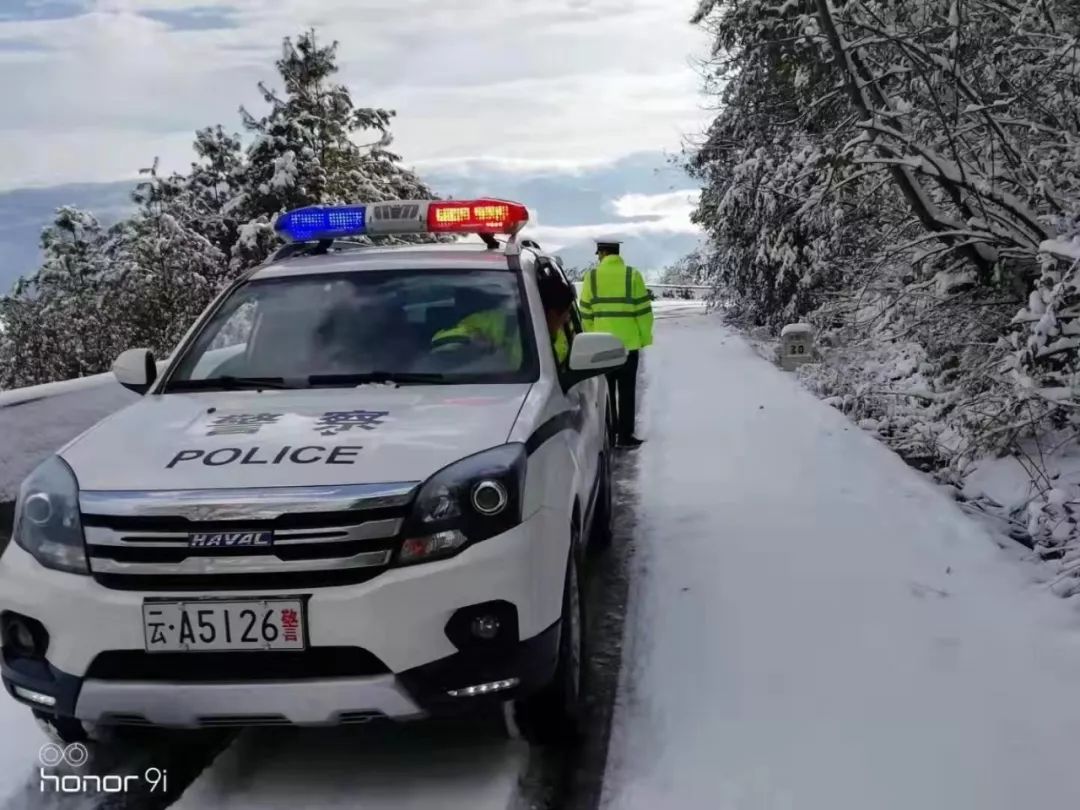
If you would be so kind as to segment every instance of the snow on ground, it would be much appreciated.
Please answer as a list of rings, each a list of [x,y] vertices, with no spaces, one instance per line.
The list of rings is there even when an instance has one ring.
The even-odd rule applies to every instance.
[[[34,719],[29,708],[17,703],[0,688],[0,807],[7,807],[7,800],[31,784],[37,785],[38,751],[47,740]]]
[[[612,810],[707,807],[764,810],[975,809],[1076,806],[1080,793],[1075,777],[1080,716],[1080,623],[1073,603],[1053,597],[1011,545],[1004,549],[942,493],[875,441],[767,362],[709,317],[667,323],[648,355],[649,392],[640,467],[639,554],[627,621],[626,651],[603,804]]]
[[[517,785],[526,768],[527,746],[459,723],[422,723],[333,729],[249,730],[207,772],[189,788],[176,806],[177,810],[239,810],[247,808],[293,810],[298,807],[426,810],[432,807],[507,810],[516,799]]]

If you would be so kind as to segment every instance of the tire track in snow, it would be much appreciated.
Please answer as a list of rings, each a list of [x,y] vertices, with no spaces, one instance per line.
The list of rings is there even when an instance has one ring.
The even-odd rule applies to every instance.
[[[607,761],[609,740],[621,670],[625,620],[637,526],[638,476],[637,454],[632,451],[617,451],[613,472],[615,484],[614,499],[613,541],[610,547],[591,554],[587,562],[586,602],[587,642],[585,679],[586,701],[583,736],[574,747],[562,750],[534,748],[531,752],[528,769],[522,781],[522,790],[512,810],[594,810],[599,807]],[[647,393],[646,377],[643,370],[639,377],[639,414]]]

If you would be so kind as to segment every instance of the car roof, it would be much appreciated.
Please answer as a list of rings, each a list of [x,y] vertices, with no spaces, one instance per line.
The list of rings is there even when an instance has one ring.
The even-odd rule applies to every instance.
[[[254,270],[249,279],[254,280],[319,274],[391,270],[460,269],[475,269],[510,270],[507,255],[501,250],[489,249],[481,245],[463,244],[435,244],[425,245],[367,246],[313,255],[298,255],[270,262]]]

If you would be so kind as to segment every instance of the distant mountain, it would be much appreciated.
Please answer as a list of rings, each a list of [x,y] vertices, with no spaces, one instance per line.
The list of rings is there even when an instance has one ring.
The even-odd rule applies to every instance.
[[[610,232],[624,241],[624,256],[641,269],[657,272],[695,248],[698,237],[686,221],[655,215],[626,216],[616,205],[616,201],[628,195],[664,195],[697,187],[682,170],[669,164],[662,153],[640,153],[606,164],[574,169],[526,169],[496,161],[477,160],[417,166],[417,171],[439,195],[460,198],[490,196],[523,201],[535,215],[535,236],[543,246],[557,251],[569,266],[584,266],[593,262],[594,244],[591,237]],[[18,276],[35,271],[40,262],[39,241],[41,229],[49,223],[57,206],[73,205],[93,212],[104,224],[111,224],[132,211],[130,196],[134,180],[107,184],[78,184],[0,192],[0,291],[7,291]]]
[[[614,217],[614,200],[629,194],[652,195],[698,187],[681,168],[669,164],[663,153],[638,153],[608,164],[601,164],[574,170],[531,170],[505,165],[495,161],[469,161],[435,168],[420,166],[418,170],[425,181],[440,193],[457,197],[490,196],[522,201],[538,213],[539,224],[546,226],[578,226],[607,221]]]
[[[648,280],[658,281],[662,271],[679,259],[694,251],[698,245],[699,237],[691,234],[677,233],[657,233],[644,235],[621,235],[621,254],[629,264],[642,270]],[[555,249],[567,268],[588,267],[595,263],[595,242],[591,240],[581,240]]]
[[[700,236],[683,215],[681,223],[677,212],[668,217],[650,215],[628,216],[621,214],[615,201],[632,194],[649,197],[696,189],[698,185],[680,168],[670,165],[661,153],[639,153],[611,163],[570,171],[527,171],[486,161],[473,161],[437,169],[420,169],[422,175],[437,192],[456,197],[491,196],[523,201],[535,215],[535,236],[542,246],[558,253],[569,267],[586,266],[594,262],[595,236],[610,235],[623,241],[622,252],[629,262],[654,275],[696,248]]]

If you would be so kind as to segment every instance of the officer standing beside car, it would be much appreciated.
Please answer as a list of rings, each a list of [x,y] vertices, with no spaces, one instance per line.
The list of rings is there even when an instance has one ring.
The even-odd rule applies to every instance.
[[[651,300],[642,275],[635,268],[628,266],[620,256],[620,243],[611,239],[597,242],[598,265],[586,273],[579,305],[584,329],[588,331],[607,332],[617,336],[629,350],[626,365],[607,374],[611,392],[612,412],[616,427],[616,437],[619,447],[638,447],[643,441],[635,436],[636,402],[636,386],[640,351],[652,344],[653,314]]]

